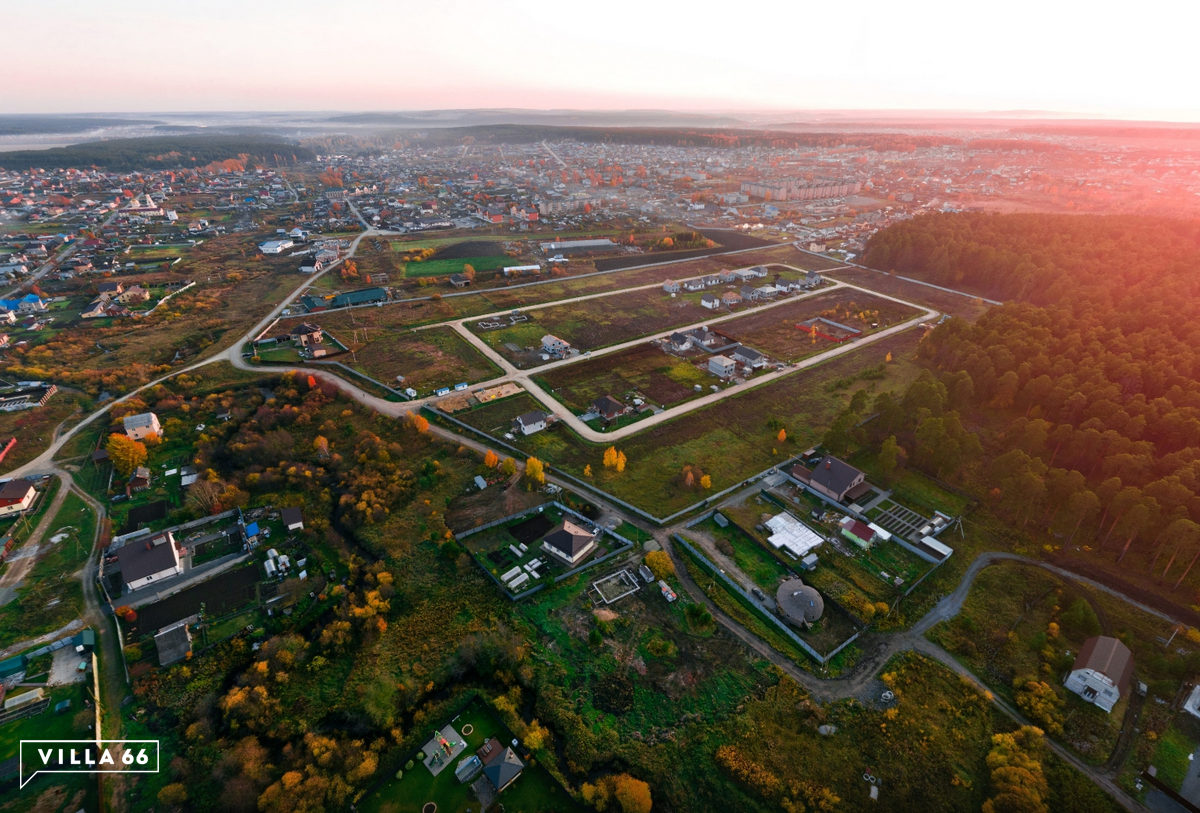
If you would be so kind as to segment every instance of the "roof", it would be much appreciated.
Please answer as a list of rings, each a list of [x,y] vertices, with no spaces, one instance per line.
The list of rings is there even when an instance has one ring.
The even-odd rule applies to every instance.
[[[827,454],[813,469],[810,476],[810,481],[825,488],[829,491],[836,494],[843,494],[858,477],[862,476],[862,472],[837,458]]]
[[[516,417],[516,421],[523,426],[531,426],[539,423],[543,423],[547,417],[547,413],[539,410],[534,410]]]
[[[823,599],[816,589],[803,583],[799,578],[791,578],[784,581],[779,587],[776,594],[776,602],[781,612],[792,622],[810,624],[820,619],[823,613]]]
[[[840,526],[844,532],[852,535],[863,542],[869,542],[875,537],[875,533],[865,524],[860,521],[847,516],[841,521]]]
[[[594,535],[586,531],[568,520],[565,520],[544,536],[544,542],[560,551],[569,557],[574,558],[581,551],[593,542]]]
[[[303,520],[302,513],[300,509],[296,507],[286,507],[281,509],[281,519],[285,527],[297,524],[302,524]]]
[[[175,567],[176,563],[172,542],[169,535],[162,534],[141,540],[132,541],[118,549],[117,555],[123,577],[126,583]]]
[[[822,537],[800,521],[788,513],[784,512],[772,517],[765,523],[767,528],[772,532],[767,541],[776,548],[784,548],[797,557],[802,557],[813,549],[821,545],[825,541]]]
[[[747,359],[751,361],[756,361],[765,357],[762,353],[752,348],[741,345],[732,351],[732,355]]]
[[[152,428],[157,420],[157,416],[151,412],[127,416],[123,419],[123,426],[126,431],[133,429],[145,427]]]
[[[523,763],[511,747],[506,747],[499,755],[488,762],[484,768],[484,774],[498,791],[502,789],[518,777],[524,768]]]
[[[29,480],[22,478],[15,478],[7,481],[0,486],[0,500],[22,500],[34,486]]]
[[[1132,654],[1128,647],[1119,640],[1108,636],[1098,636],[1089,639],[1085,642],[1071,670],[1091,669],[1108,677],[1119,689],[1122,695],[1126,694],[1129,688],[1133,670]]]
[[[322,329],[317,325],[307,322],[303,322],[290,331],[289,335],[293,336],[317,333],[321,332]]]
[[[593,407],[597,412],[606,417],[610,416],[614,416],[624,411],[626,407],[610,395],[605,395],[593,401]]]
[[[191,648],[191,640],[185,622],[159,631],[154,638],[160,665],[166,666],[184,659]]]

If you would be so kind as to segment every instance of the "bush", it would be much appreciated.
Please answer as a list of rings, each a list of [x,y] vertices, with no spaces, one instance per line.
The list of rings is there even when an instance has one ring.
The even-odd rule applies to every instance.
[[[402,769],[398,769],[395,773],[395,777],[397,780],[402,779],[402,778],[404,774],[404,770]]]
[[[410,759],[406,763],[404,767],[405,770],[412,770],[414,766],[414,760]]]

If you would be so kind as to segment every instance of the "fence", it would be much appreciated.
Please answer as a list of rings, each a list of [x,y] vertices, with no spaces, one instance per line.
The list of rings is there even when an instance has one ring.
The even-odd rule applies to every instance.
[[[455,540],[459,541],[466,537],[535,513],[540,513],[545,506],[549,505],[589,525],[595,524],[589,518],[555,500],[551,500],[538,506],[507,516],[454,535]],[[600,530],[600,534],[607,534],[619,541],[621,545],[598,559],[593,559],[554,578],[551,584],[557,584],[582,571],[600,564],[630,550],[635,543],[614,531],[605,528]],[[510,589],[485,567],[480,563],[481,567],[499,588],[515,602],[523,599],[546,587],[548,583],[543,582],[519,594],[512,594]]]

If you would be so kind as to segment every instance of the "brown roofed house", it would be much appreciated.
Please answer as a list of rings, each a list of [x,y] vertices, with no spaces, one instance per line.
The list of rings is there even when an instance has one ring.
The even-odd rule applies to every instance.
[[[1108,712],[1129,690],[1133,669],[1132,653],[1127,646],[1116,638],[1105,636],[1099,636],[1086,640],[1064,684],[1066,688]]]
[[[568,567],[574,567],[596,549],[595,535],[585,530],[569,520],[564,520],[543,538],[542,548]]]

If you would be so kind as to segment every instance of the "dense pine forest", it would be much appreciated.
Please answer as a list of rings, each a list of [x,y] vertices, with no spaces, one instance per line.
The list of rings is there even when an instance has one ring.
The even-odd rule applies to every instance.
[[[921,344],[920,355],[939,375],[918,381],[904,406],[919,419],[915,427],[889,402],[873,404],[876,417],[859,438],[914,452],[914,462],[935,474],[963,479],[998,517],[1076,563],[1136,583],[1185,607],[1200,599],[1200,412],[1200,326],[1194,318],[1200,299],[1200,222],[1151,218],[960,214],[924,216],[883,231],[870,240],[865,258],[868,265],[1007,300],[974,323],[954,318],[931,332]],[[964,423],[982,442],[977,449],[965,438],[950,449],[959,454],[946,464],[940,439],[922,439],[919,424],[942,410],[955,434]]]

